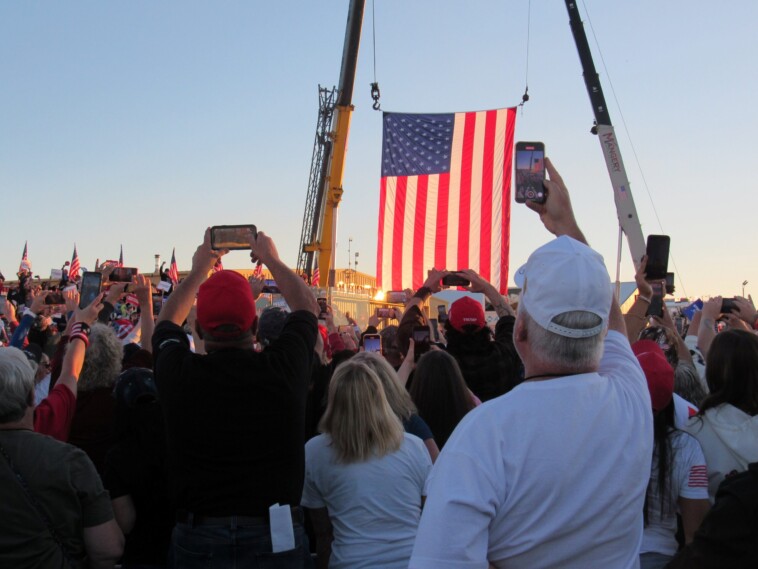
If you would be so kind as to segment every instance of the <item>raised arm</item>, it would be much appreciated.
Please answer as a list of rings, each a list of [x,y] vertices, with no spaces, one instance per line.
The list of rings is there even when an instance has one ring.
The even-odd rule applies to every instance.
[[[289,268],[280,258],[273,240],[260,230],[256,237],[251,239],[250,243],[251,249],[251,259],[254,263],[261,262],[270,270],[282,295],[292,311],[303,310],[311,312],[318,318],[320,310],[315,297],[302,278]]]
[[[545,164],[549,178],[543,182],[548,193],[544,205],[527,200],[526,204],[529,208],[538,213],[545,228],[557,237],[565,235],[587,245],[588,243],[576,220],[571,203],[568,190],[560,175],[549,159],[545,157]],[[614,295],[611,302],[611,307],[609,315],[609,330],[615,330],[627,336],[626,326],[617,300]]]
[[[634,303],[625,316],[625,320],[629,342],[632,344],[637,341],[640,333],[646,326],[648,318],[647,313],[649,307],[652,299],[653,290],[650,284],[646,279],[646,270],[647,256],[643,256],[635,274],[635,279],[638,291],[638,295]]]
[[[170,321],[180,327],[185,321],[194,302],[199,287],[207,278],[208,274],[220,257],[227,253],[227,250],[213,250],[211,247],[210,228],[207,228],[204,235],[203,243],[199,245],[192,259],[192,267],[187,277],[178,284],[161,309],[157,322]]]
[[[549,178],[543,182],[547,191],[547,197],[545,203],[541,204],[531,201],[526,202],[527,207],[538,213],[546,229],[557,237],[565,235],[583,243],[588,244],[576,221],[570,200],[568,191],[561,177],[549,159],[545,157],[545,165]]]
[[[102,295],[98,295],[90,305],[84,308],[77,308],[74,312],[73,323],[70,327],[70,337],[62,363],[61,372],[56,385],[65,385],[76,397],[77,389],[77,383],[84,361],[86,348],[88,344],[88,330],[97,320],[99,312],[103,309]]]
[[[140,306],[140,335],[141,347],[146,350],[152,352],[152,336],[155,324],[153,313],[152,284],[150,280],[146,275],[139,274],[135,276],[133,284],[133,292],[137,296]]]

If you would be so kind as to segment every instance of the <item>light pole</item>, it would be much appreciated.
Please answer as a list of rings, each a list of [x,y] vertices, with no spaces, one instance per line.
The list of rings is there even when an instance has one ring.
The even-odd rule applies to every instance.
[[[742,282],[742,296],[744,299],[745,295],[745,287],[748,283],[747,279]]]

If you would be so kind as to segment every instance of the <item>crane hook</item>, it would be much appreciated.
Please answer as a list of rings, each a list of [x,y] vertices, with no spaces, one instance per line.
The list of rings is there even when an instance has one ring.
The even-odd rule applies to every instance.
[[[380,95],[380,91],[379,87],[378,82],[372,82],[371,85],[371,96],[374,102],[372,106],[373,110],[380,110],[380,101],[379,103]]]

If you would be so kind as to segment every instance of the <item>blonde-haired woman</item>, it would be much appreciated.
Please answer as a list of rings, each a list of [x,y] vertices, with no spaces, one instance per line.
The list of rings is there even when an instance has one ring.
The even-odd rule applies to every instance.
[[[366,363],[353,358],[340,365],[333,375],[329,388],[327,410],[320,424],[322,434],[306,443],[306,470],[302,506],[309,509],[317,537],[318,567],[336,569],[345,568],[358,569],[363,567],[406,568],[409,562],[421,512],[423,488],[432,464],[429,455],[420,438],[404,433],[400,420],[390,407],[379,377]]]
[[[385,358],[375,353],[367,352],[361,352],[353,356],[353,360],[362,362],[369,366],[377,375],[382,383],[390,407],[400,419],[406,432],[415,435],[423,441],[430,455],[433,464],[439,455],[440,451],[431,429],[418,413],[417,408],[409,393],[395,371]]]

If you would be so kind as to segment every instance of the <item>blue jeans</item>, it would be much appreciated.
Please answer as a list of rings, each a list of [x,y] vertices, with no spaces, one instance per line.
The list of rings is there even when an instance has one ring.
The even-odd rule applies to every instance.
[[[640,569],[663,569],[674,557],[662,554],[653,552],[649,552],[640,554]]]
[[[170,566],[179,569],[311,569],[313,565],[306,533],[302,524],[294,523],[295,548],[286,552],[272,553],[269,524],[251,525],[194,526],[178,523],[173,530],[170,552]]]

